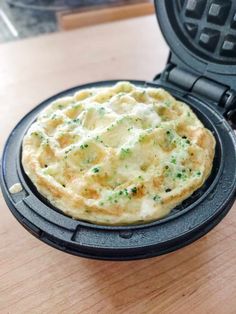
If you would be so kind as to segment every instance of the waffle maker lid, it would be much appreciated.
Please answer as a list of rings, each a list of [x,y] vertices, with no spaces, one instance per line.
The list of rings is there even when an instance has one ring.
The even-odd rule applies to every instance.
[[[236,74],[236,2],[228,0],[157,0],[155,2],[157,19],[163,34],[173,54],[172,61],[182,67],[186,68],[194,73],[212,78],[221,83],[226,84],[232,87],[236,87],[236,79],[231,77]]]
[[[130,81],[134,84],[144,86],[163,86],[177,98],[189,104],[203,122],[214,134],[217,142],[216,151],[212,174],[204,186],[174,210],[164,219],[143,225],[125,226],[100,226],[81,221],[74,220],[66,216],[48,203],[36,190],[24,173],[21,163],[21,142],[26,131],[41,110],[56,98],[71,94],[79,89],[100,86],[108,86],[117,82],[111,81],[98,82],[76,87],[51,97],[37,106],[20,121],[10,135],[6,143],[3,153],[0,176],[0,181],[3,195],[10,209],[19,222],[31,233],[48,244],[65,252],[81,256],[100,259],[123,260],[145,258],[170,252],[191,243],[205,234],[215,226],[227,213],[235,200],[236,182],[236,142],[234,132],[224,117],[230,116],[233,120],[235,107],[236,67],[236,54],[232,52],[236,50],[236,31],[235,24],[236,5],[233,1],[181,0],[155,0],[158,21],[171,50],[170,56],[165,70],[155,78],[153,82]],[[13,184],[18,182],[22,184],[23,190],[16,194],[10,194],[9,189]]]

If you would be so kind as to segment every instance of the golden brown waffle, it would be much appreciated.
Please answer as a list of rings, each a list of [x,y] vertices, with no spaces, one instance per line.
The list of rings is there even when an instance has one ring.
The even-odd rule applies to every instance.
[[[187,198],[196,190],[201,187],[211,172],[215,148],[215,140],[211,132],[205,128],[189,107],[185,104],[176,100],[165,90],[158,88],[142,88],[126,82],[121,82],[113,86],[105,88],[96,88],[78,91],[74,96],[62,98],[55,101],[42,111],[25,136],[23,143],[22,163],[25,171],[40,193],[45,197],[55,206],[71,217],[101,224],[125,224],[140,223],[158,219],[166,215],[177,205]]]

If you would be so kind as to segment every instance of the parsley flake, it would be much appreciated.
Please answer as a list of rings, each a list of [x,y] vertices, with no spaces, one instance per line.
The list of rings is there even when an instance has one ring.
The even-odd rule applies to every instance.
[[[97,173],[101,170],[97,167],[96,167],[91,170],[95,173]]]
[[[136,187],[132,187],[134,188],[131,188],[131,192],[134,194],[138,193],[137,192],[137,188]]]

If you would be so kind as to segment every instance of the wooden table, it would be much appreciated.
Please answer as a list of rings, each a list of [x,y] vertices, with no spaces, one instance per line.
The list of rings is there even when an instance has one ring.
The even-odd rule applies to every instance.
[[[0,243],[0,314],[37,313],[147,313],[208,313],[221,314],[236,313],[236,212],[234,207],[222,223],[206,236],[193,244],[169,255],[145,260],[126,262],[109,262],[89,260],[65,254],[50,247],[36,239],[23,229],[11,214],[1,196]],[[0,45],[0,135],[0,143],[1,147],[10,130],[21,117],[40,101],[62,90],[77,84],[98,80],[119,78],[150,79],[163,68],[168,54],[168,49],[162,38],[154,16],[150,16],[63,33],[8,44]]]

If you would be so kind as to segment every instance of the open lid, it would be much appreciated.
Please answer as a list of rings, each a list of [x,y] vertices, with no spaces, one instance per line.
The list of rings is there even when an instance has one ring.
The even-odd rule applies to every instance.
[[[155,0],[156,14],[163,34],[172,52],[171,58],[170,62],[185,68],[192,72],[212,78],[217,81],[226,84],[232,88],[236,88],[236,77],[232,78],[236,73],[236,1],[224,0]]]

